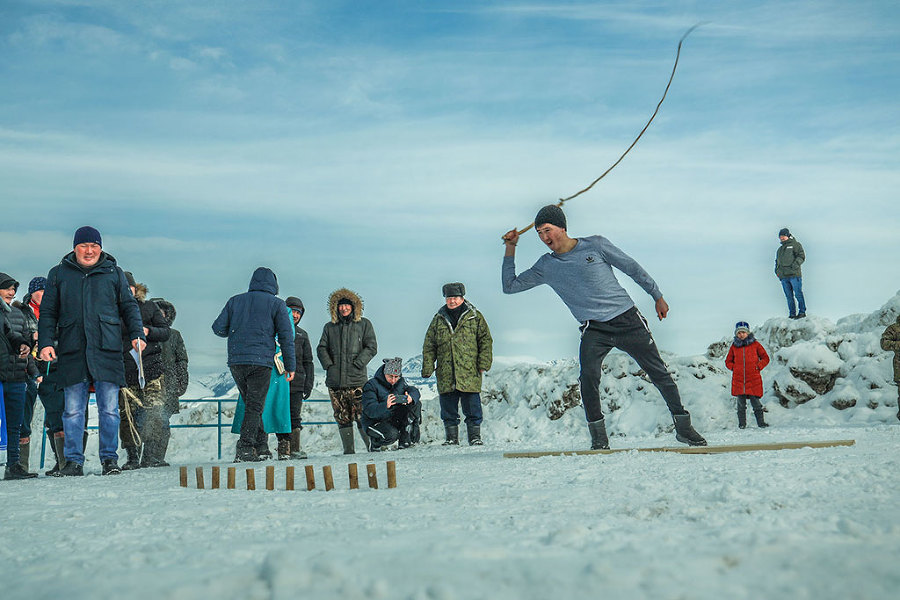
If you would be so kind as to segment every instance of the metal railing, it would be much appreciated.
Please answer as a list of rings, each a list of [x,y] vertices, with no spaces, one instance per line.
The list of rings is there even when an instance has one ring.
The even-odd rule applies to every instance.
[[[232,423],[223,423],[222,418],[223,414],[222,407],[224,403],[234,404],[238,399],[226,399],[218,398],[214,399],[180,399],[179,404],[202,403],[217,403],[216,418],[216,423],[180,424],[171,424],[170,429],[185,428],[217,428],[218,459],[222,460],[222,432],[223,428],[231,429]],[[47,430],[42,422],[42,438],[40,464],[40,469],[44,469],[47,440]],[[336,421],[303,421],[303,425],[336,425]],[[330,399],[305,399],[303,403],[330,403]],[[85,428],[91,430],[99,430],[98,426],[90,425]],[[95,404],[95,400],[92,396],[88,404]]]

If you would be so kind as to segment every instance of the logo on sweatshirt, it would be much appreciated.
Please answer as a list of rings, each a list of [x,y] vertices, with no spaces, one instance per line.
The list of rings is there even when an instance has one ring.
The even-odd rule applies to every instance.
[[[593,263],[594,261],[595,260],[593,255],[589,255],[586,257],[586,261],[589,263]]]

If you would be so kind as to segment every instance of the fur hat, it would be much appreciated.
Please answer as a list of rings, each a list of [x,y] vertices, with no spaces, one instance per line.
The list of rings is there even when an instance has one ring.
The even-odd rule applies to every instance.
[[[384,374],[386,375],[400,376],[402,368],[402,359],[398,357],[388,359],[383,359],[384,365]]]
[[[464,284],[459,282],[454,282],[452,283],[448,283],[443,285],[442,289],[442,293],[445,298],[450,297],[464,297],[466,292]]]
[[[738,321],[735,326],[735,335],[740,332],[745,332],[749,334],[751,331],[748,323],[744,321]]]
[[[332,323],[339,323],[339,318],[337,308],[340,303],[345,300],[349,302],[353,308],[352,317],[354,322],[358,322],[362,318],[364,307],[363,299],[355,292],[346,288],[341,288],[332,292],[329,297],[328,304],[328,308]]]

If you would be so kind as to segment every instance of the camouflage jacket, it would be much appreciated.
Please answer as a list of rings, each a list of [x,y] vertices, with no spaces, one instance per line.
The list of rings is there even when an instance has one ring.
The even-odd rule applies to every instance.
[[[900,382],[900,316],[897,316],[897,322],[888,326],[883,333],[881,337],[880,343],[883,350],[894,352],[893,366],[895,382]]]
[[[482,372],[490,369],[492,362],[492,337],[488,326],[482,314],[470,303],[466,301],[467,310],[461,315],[455,330],[451,325],[446,306],[441,307],[433,319],[427,331],[423,346],[423,357],[422,376],[426,378],[436,371],[437,375],[438,392],[442,394],[455,391],[477,393],[481,391]]]

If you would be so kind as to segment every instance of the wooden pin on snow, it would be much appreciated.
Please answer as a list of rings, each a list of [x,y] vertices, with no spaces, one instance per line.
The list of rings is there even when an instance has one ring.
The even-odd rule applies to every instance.
[[[188,469],[185,465],[180,468],[180,487],[188,487]]]
[[[307,485],[307,490],[310,491],[315,489],[315,480],[314,467],[311,465],[305,465],[305,474]]]
[[[228,467],[227,472],[227,489],[235,489],[236,485],[236,467]]]
[[[325,483],[325,490],[330,491],[334,489],[334,485],[333,478],[332,469],[330,465],[325,465],[327,466],[323,466],[323,475]]]
[[[211,485],[211,489],[220,489],[220,466],[212,466],[212,472],[211,478],[212,480]]]
[[[196,467],[196,475],[197,489],[204,489],[204,476],[202,467]]]
[[[294,483],[294,474],[295,474],[293,466],[287,466],[285,472],[286,490],[291,491],[295,490]]]
[[[378,489],[377,475],[376,470],[376,466],[373,462],[366,465],[367,470],[368,482],[370,489]]]
[[[359,489],[358,466],[356,463],[348,463],[349,485],[350,489]]]

